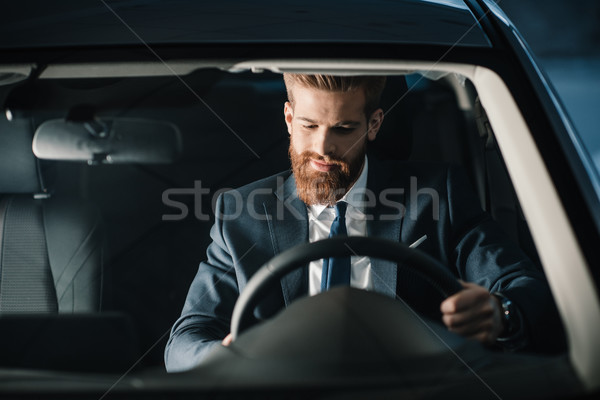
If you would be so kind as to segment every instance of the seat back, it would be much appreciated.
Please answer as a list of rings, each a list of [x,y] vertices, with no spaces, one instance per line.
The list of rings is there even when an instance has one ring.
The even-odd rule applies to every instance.
[[[4,197],[0,205],[0,313],[51,312],[58,312],[58,307],[55,289],[48,256],[44,230],[41,203],[30,196],[18,195]]]
[[[107,287],[107,269],[105,265],[105,235],[99,211],[91,205],[75,199],[54,196],[43,202],[43,221],[45,229],[48,255],[55,288],[58,307],[60,313],[101,311],[108,302],[105,295]]]

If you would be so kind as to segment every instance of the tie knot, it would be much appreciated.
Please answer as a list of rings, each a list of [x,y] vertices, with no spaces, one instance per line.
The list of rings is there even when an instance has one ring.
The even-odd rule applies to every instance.
[[[335,207],[336,217],[341,218],[339,219],[344,219],[347,207],[347,203],[343,201],[340,201],[336,203]]]

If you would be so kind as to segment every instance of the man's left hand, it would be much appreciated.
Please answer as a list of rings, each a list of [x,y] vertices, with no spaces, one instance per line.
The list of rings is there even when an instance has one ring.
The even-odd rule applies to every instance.
[[[460,281],[464,289],[449,297],[441,303],[440,309],[443,314],[443,321],[449,330],[467,338],[474,339],[487,344],[492,344],[495,340],[503,331],[503,325],[501,315],[501,306],[498,298],[494,296],[485,288],[476,284]]]

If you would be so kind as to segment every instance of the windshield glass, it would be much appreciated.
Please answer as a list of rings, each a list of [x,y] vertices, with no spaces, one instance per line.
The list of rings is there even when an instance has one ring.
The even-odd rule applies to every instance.
[[[124,313],[131,318],[145,365],[162,367],[164,350],[171,328],[180,315],[200,262],[206,259],[208,245],[216,239],[210,233],[218,207],[217,200],[223,192],[290,169],[290,135],[283,110],[288,96],[281,74],[244,72],[234,74],[209,68],[180,77],[76,79],[46,79],[11,88],[8,104],[20,104],[14,99],[37,98],[34,108],[14,109],[14,119],[3,123],[5,131],[19,130],[31,135],[37,130],[34,150],[58,159],[47,162],[53,171],[48,192],[51,198],[79,198],[97,210],[105,237],[102,310]],[[486,208],[540,271],[539,260],[511,185],[502,169],[494,170],[499,176],[484,177],[485,164],[481,162],[479,125],[486,126],[473,86],[467,79],[454,73],[421,73],[389,76],[380,101],[384,117],[376,139],[368,143],[369,168],[374,170],[379,159],[412,163],[446,163],[460,166],[473,194],[474,206]],[[453,258],[436,252],[432,234],[425,232],[402,239],[448,263],[454,263]],[[69,129],[80,123],[82,136],[96,135],[89,153],[78,153],[83,146],[56,130]],[[173,159],[156,164],[156,146],[172,146]],[[492,187],[510,193],[510,211],[501,205]],[[46,132],[59,146],[45,150],[41,134]],[[116,139],[111,145],[100,151],[103,131]],[[166,132],[180,136],[172,145],[158,137]],[[485,154],[488,159],[500,156],[493,147]],[[74,152],[81,155],[79,161],[65,161]],[[67,125],[48,125],[48,121],[63,121],[66,115]],[[150,143],[145,151],[139,146],[144,142]],[[408,222],[414,210],[406,209]],[[431,211],[439,219],[439,208]],[[149,126],[163,127],[150,131]],[[420,193],[430,194],[425,187]]]

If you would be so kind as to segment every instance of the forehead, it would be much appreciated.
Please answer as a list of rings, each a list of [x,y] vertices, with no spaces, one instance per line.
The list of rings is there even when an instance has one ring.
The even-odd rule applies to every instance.
[[[293,88],[294,109],[298,117],[305,117],[310,118],[311,116],[302,113],[309,113],[314,117],[319,116],[322,118],[359,118],[364,114],[365,100],[365,95],[362,89],[345,92],[337,91],[331,91],[307,87],[296,84]]]

